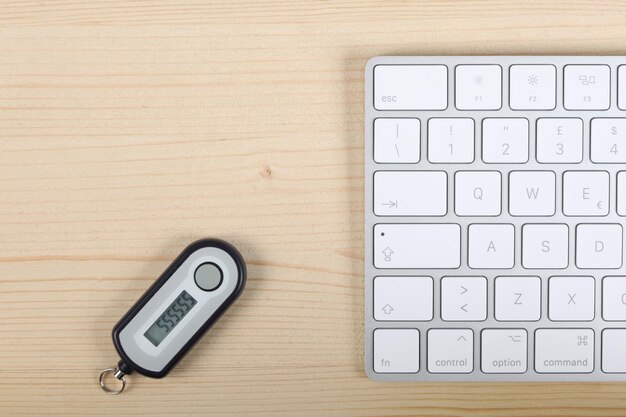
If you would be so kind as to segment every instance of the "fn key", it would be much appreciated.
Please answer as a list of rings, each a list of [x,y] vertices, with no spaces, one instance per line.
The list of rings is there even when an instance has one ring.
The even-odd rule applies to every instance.
[[[374,371],[377,373],[417,373],[419,370],[419,331],[416,329],[376,329],[373,334],[374,338]]]

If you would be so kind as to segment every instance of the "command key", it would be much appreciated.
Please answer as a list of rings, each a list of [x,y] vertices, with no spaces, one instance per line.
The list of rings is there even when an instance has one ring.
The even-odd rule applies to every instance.
[[[589,373],[593,371],[594,367],[594,333],[592,329],[575,329],[537,329],[535,333],[535,370],[539,373]]]

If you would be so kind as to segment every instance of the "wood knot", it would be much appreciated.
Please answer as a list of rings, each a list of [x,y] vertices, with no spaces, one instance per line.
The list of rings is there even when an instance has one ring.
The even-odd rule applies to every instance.
[[[271,178],[272,176],[272,172],[270,167],[266,165],[262,166],[260,171],[260,175],[265,178]]]

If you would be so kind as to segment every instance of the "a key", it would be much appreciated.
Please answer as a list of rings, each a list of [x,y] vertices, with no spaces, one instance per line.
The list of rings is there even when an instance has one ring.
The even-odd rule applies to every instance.
[[[536,321],[540,319],[541,315],[541,278],[534,276],[504,276],[495,278],[495,318],[500,321]]]
[[[460,235],[461,229],[458,224],[376,224],[374,228],[374,264],[376,268],[458,268],[460,264]]]
[[[484,162],[489,163],[524,163],[528,161],[529,131],[529,127],[528,120],[523,118],[487,118],[483,120],[482,129],[482,157]]]
[[[576,267],[583,269],[616,269],[621,267],[622,263],[622,226],[619,224],[579,224],[576,228]]]
[[[420,121],[416,118],[377,118],[374,122],[374,160],[378,163],[417,163],[420,159]]]
[[[441,280],[441,316],[444,321],[482,321],[486,319],[487,313],[487,282],[485,277],[443,277]]]
[[[374,175],[374,213],[379,216],[440,216],[445,215],[447,208],[447,174],[442,171],[377,171]]]
[[[498,65],[458,65],[455,69],[455,101],[457,109],[462,110],[496,110],[501,108],[502,104],[502,68]]]
[[[374,69],[374,107],[378,110],[443,110],[447,108],[447,67],[443,65],[376,65]]]
[[[626,163],[626,118],[593,118],[590,123],[591,137],[591,148],[590,155],[592,162],[599,163]]]
[[[415,373],[419,371],[419,361],[420,347],[419,340],[420,337],[418,329],[376,329],[373,334],[374,344],[374,371],[377,373]]]
[[[374,316],[377,321],[428,321],[433,319],[433,278],[425,276],[379,276],[374,279]]]
[[[524,268],[531,269],[563,269],[568,267],[568,238],[569,232],[567,224],[525,224],[522,229],[522,264]]]
[[[606,216],[609,212],[609,173],[605,171],[566,171],[563,176],[563,210],[565,215],[570,216]]]
[[[582,162],[583,156],[583,123],[581,119],[577,118],[541,118],[537,120],[536,143],[536,154],[538,162],[543,163],[578,163]]]
[[[555,108],[556,104],[556,67],[553,65],[512,65],[510,68],[510,107],[515,110],[551,110]]]
[[[509,211],[512,216],[552,216],[555,212],[555,174],[551,171],[512,171],[509,176]]]
[[[473,333],[471,329],[429,329],[427,336],[428,352],[427,356],[428,360],[428,372],[433,373],[470,373],[473,369]]]
[[[566,65],[564,69],[564,107],[568,110],[605,110],[609,108],[610,100],[610,68],[606,65]]]
[[[514,264],[514,238],[515,234],[513,225],[509,224],[471,224],[468,229],[468,264],[470,268],[478,269],[482,268],[489,269],[506,269],[513,268]]]
[[[428,121],[428,158],[431,163],[471,163],[474,159],[474,121],[470,118],[433,118]]]
[[[481,368],[483,373],[524,373],[527,369],[527,332],[523,329],[484,329],[481,334]]]
[[[606,276],[602,282],[602,316],[605,321],[626,321],[626,276]]]
[[[501,212],[501,173],[497,171],[458,171],[455,175],[455,213],[460,216],[498,216]]]
[[[595,315],[595,281],[593,277],[573,276],[559,276],[549,278],[548,301],[548,311],[549,319],[553,321],[592,321]]]
[[[539,373],[588,373],[593,371],[594,367],[594,333],[592,329],[581,329],[577,328],[569,329],[537,329],[535,332],[535,370]]]
[[[602,361],[601,367],[603,372],[608,373],[626,373],[626,355],[623,353],[626,352],[626,329],[604,329],[602,332],[602,353],[601,357]]]

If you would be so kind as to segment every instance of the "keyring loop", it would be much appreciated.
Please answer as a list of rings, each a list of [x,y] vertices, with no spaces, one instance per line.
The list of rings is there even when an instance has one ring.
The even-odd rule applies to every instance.
[[[99,383],[102,389],[108,394],[113,395],[117,395],[124,391],[126,385],[126,381],[124,377],[124,373],[118,369],[114,368],[107,368],[100,373],[99,379]],[[114,377],[121,381],[121,387],[117,390],[107,387],[104,381],[105,376],[112,373]]]

